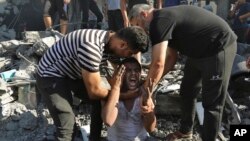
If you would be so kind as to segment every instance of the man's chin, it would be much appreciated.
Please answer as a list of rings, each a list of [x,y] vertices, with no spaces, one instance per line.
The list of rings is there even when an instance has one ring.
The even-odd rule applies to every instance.
[[[135,86],[128,86],[128,89],[131,90],[135,90],[139,87]]]

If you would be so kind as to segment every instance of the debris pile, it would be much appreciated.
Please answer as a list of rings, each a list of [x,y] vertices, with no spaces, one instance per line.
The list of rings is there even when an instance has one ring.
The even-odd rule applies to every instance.
[[[22,141],[33,140],[37,141],[50,140],[55,140],[55,130],[56,130],[48,110],[42,102],[40,97],[35,88],[35,73],[38,61],[45,51],[61,38],[61,34],[53,30],[51,31],[43,31],[39,32],[35,31],[24,32],[21,40],[10,40],[0,42],[0,127],[0,140],[11,141]],[[245,59],[249,54],[250,50],[249,46],[242,44],[238,44],[238,57],[236,57],[230,83],[229,94],[226,101],[226,106],[224,112],[224,117],[221,131],[222,133],[218,139],[221,140],[228,140],[229,136],[229,124],[250,124],[250,114],[249,110],[250,102],[249,88],[248,88],[250,81],[249,70],[243,67]],[[185,56],[184,59],[179,59],[173,70],[163,77],[155,89],[156,104],[157,124],[158,131],[154,136],[159,140],[164,140],[166,135],[176,130],[180,127],[180,97],[179,92],[185,60]],[[76,122],[82,132],[86,132],[88,135],[89,130],[91,106],[80,101],[76,97],[74,100],[74,108],[76,115]],[[195,124],[193,137],[193,141],[200,141],[200,131],[202,118],[198,115],[202,115],[202,108],[201,104],[197,103],[197,117],[195,120]],[[143,55],[142,60],[144,73],[147,74],[148,69],[147,67],[150,61],[150,52]],[[102,136],[105,140],[106,135],[107,135],[105,126],[103,126]],[[79,138],[75,138],[75,141],[80,140],[87,136],[83,136]]]
[[[55,31],[44,31],[40,32],[34,31],[28,32],[23,32],[23,40],[12,40],[0,42],[0,76],[1,74],[0,83],[0,105],[1,109],[0,120],[1,122],[0,127],[1,133],[0,140],[35,140],[37,141],[46,139],[53,140],[55,128],[53,125],[53,121],[49,114],[48,110],[42,105],[37,106],[37,101],[40,99],[37,96],[35,88],[35,74],[36,68],[38,61],[42,54],[58,40],[63,36]]]

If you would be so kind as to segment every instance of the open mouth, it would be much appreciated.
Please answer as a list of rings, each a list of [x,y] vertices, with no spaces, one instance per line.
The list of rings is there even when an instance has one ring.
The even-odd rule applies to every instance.
[[[136,78],[135,77],[131,77],[129,80],[129,81],[128,85],[130,89],[133,89],[137,87],[138,86],[138,82]]]

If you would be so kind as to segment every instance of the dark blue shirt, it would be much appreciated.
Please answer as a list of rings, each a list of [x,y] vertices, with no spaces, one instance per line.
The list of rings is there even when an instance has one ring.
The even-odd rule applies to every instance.
[[[244,23],[241,23],[241,21],[239,19],[240,16],[245,14],[249,12],[250,12],[250,3],[246,2],[245,4],[241,5],[237,11],[236,10],[235,17],[233,25],[233,29],[245,28],[248,27],[247,19]]]
[[[164,3],[164,7],[167,7],[180,5],[180,0],[165,0]]]

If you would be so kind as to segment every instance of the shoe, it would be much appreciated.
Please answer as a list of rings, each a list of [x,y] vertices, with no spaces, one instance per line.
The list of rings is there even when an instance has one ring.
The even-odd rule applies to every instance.
[[[193,136],[192,132],[184,133],[186,134],[179,132],[181,131],[177,131],[172,133],[171,133],[167,135],[166,140],[167,141],[176,141],[180,139],[192,139],[192,134]]]

